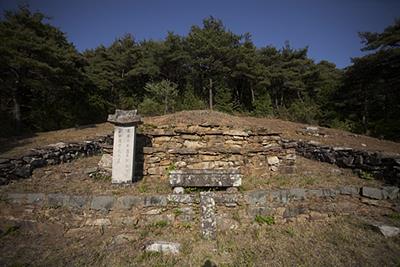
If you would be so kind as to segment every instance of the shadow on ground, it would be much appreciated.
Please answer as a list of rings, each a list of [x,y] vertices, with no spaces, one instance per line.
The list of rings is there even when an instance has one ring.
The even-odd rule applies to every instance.
[[[17,147],[20,147],[25,146],[31,143],[32,143],[32,138],[38,136],[34,133],[29,133],[31,134],[26,134],[19,136],[10,137],[6,138],[0,138],[0,156],[5,153]]]

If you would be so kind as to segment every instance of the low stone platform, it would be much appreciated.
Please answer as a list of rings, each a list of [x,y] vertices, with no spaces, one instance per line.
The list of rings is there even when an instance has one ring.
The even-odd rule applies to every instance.
[[[264,190],[232,193],[217,191],[186,194],[152,195],[69,195],[58,193],[47,194],[43,193],[10,193],[0,194],[0,208],[6,208],[10,212],[28,210],[38,212],[48,209],[61,209],[81,218],[78,225],[95,226],[128,225],[150,225],[182,223],[191,227],[199,227],[203,238],[212,240],[216,238],[219,231],[228,231],[236,229],[242,224],[246,225],[256,222],[258,218],[270,219],[270,223],[281,223],[295,221],[316,220],[323,219],[340,214],[364,212],[367,207],[376,207],[375,212],[388,214],[394,210],[400,210],[400,192],[398,187],[367,187],[343,186],[345,187],[313,189],[297,188],[274,190]],[[3,210],[0,214],[0,220],[13,220],[13,216],[9,217],[7,211]]]
[[[234,169],[189,169],[185,170],[178,170],[170,172],[170,185],[173,187],[237,187],[241,185],[242,180],[242,176],[239,171],[240,170]]]

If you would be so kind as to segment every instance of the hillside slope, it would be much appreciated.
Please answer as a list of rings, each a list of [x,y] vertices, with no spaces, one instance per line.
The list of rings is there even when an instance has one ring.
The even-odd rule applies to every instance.
[[[220,112],[204,110],[199,110],[195,111],[184,111],[162,116],[150,117],[144,117],[144,124],[161,125],[200,124],[207,123],[231,126],[235,128],[249,129],[257,127],[266,128],[276,132],[280,132],[286,139],[300,140],[313,140],[325,144],[333,146],[341,146],[367,150],[372,151],[380,151],[390,153],[400,153],[400,143],[369,137],[335,129],[319,127],[318,135],[308,134],[305,130],[309,125],[291,122],[278,119],[260,118],[245,116],[235,116]],[[104,123],[82,127],[67,129],[49,132],[38,133],[32,136],[26,137],[12,138],[0,140],[0,156],[7,157],[20,155],[33,148],[40,147],[50,144],[60,142],[73,142],[86,140],[112,133],[113,127],[110,123]]]

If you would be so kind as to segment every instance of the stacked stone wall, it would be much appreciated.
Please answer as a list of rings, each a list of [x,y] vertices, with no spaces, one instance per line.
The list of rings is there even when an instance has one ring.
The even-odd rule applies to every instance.
[[[400,185],[400,155],[391,153],[373,152],[343,147],[333,147],[320,144],[316,142],[311,141],[309,142],[297,142],[296,150],[297,154],[305,157],[311,159],[338,165],[339,167],[352,169],[364,178],[376,178],[384,181],[389,184]]]
[[[325,219],[331,216],[361,212],[368,206],[376,207],[383,212],[390,212],[400,196],[398,187],[367,187],[345,186],[344,187],[311,189],[298,188],[275,190],[260,190],[241,193],[207,192],[183,194],[149,195],[70,195],[59,193],[47,194],[38,192],[32,193],[3,193],[0,197],[1,201],[16,206],[28,206],[32,209],[56,209],[60,208],[73,211],[82,216],[77,223],[77,227],[84,225],[94,226],[111,225],[130,225],[135,226],[162,223],[170,224],[184,222],[203,230],[207,229],[215,232],[207,232],[206,237],[211,237],[218,232],[236,229],[242,225],[256,222],[258,216],[268,217],[274,223]],[[212,205],[215,213],[209,214],[202,211],[202,199],[205,195]],[[212,227],[203,227],[203,221],[212,223]],[[211,218],[211,221],[204,220]]]
[[[292,172],[295,167],[295,143],[282,139],[279,133],[271,132],[265,129],[258,129],[248,130],[225,127],[205,125],[196,125],[196,126],[157,128],[143,133],[145,136],[150,137],[151,145],[143,148],[142,154],[139,152],[138,158],[143,160],[143,167],[139,166],[138,169],[142,169],[144,175],[157,176],[166,176],[170,170],[189,169],[239,169],[242,174],[247,175],[269,175],[271,171],[283,170],[287,172]]]

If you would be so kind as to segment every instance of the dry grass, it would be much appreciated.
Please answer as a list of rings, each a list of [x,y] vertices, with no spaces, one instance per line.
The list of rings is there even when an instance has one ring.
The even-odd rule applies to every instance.
[[[361,135],[357,135],[347,132],[339,130],[320,127],[322,131],[328,135],[324,137],[300,135],[296,132],[309,125],[275,119],[240,116],[235,116],[215,111],[199,110],[197,111],[184,111],[168,115],[153,117],[145,117],[143,121],[147,124],[157,125],[170,125],[211,123],[241,128],[263,127],[276,132],[281,132],[285,138],[294,139],[313,140],[330,145],[351,147],[361,149],[366,149],[372,151],[382,151],[392,153],[400,153],[400,143],[382,140]],[[103,135],[112,133],[113,127],[110,123],[102,123],[104,124],[90,125],[85,127],[73,128],[50,132],[36,133],[31,136],[16,137],[5,139],[0,139],[0,157],[6,157],[17,156],[25,153],[30,149],[40,147],[54,143],[61,142],[76,142],[91,139]]]
[[[153,179],[145,178],[138,182],[128,185],[115,185],[111,184],[111,177],[107,176],[100,176],[90,177],[86,170],[96,167],[101,157],[99,156],[92,156],[94,157],[81,158],[68,163],[40,168],[34,171],[32,176],[28,179],[13,181],[9,184],[0,187],[0,192],[33,192],[56,193],[88,195],[94,195],[111,194],[115,195],[126,194],[143,195],[147,194],[170,193],[171,189],[166,179]]]
[[[287,138],[296,140],[300,139],[307,140],[313,140],[330,145],[351,147],[361,149],[366,149],[374,151],[383,151],[387,152],[400,153],[400,143],[382,140],[362,135],[357,135],[344,131],[320,127],[321,131],[328,135],[324,137],[300,135],[296,132],[309,125],[276,119],[268,118],[258,118],[246,116],[235,116],[220,112],[204,110],[196,111],[184,111],[163,116],[145,118],[145,122],[153,125],[172,124],[190,124],[213,123],[221,125],[226,125],[238,128],[244,128],[263,127],[276,132],[280,132]]]
[[[321,222],[301,223],[291,223],[280,225],[259,225],[254,223],[247,227],[233,232],[220,232],[216,241],[208,241],[201,239],[197,225],[190,228],[186,228],[179,224],[157,227],[152,226],[122,229],[118,228],[105,228],[101,231],[96,227],[88,227],[65,231],[57,224],[42,226],[34,231],[24,228],[1,238],[2,245],[0,249],[1,263],[19,265],[69,266],[74,265],[97,266],[201,266],[208,260],[222,266],[397,266],[400,262],[400,238],[385,238],[362,221],[354,217],[336,217]],[[144,252],[142,247],[151,240],[162,240],[175,241],[181,243],[181,253],[175,256]],[[114,244],[112,238],[122,233],[132,236],[132,241],[122,244]]]
[[[206,241],[200,238],[199,222],[127,226],[99,227],[84,226],[84,218],[87,214],[76,213],[62,209],[32,209],[28,207],[12,207],[0,200],[0,266],[165,266],[201,266],[208,260],[223,266],[400,266],[400,237],[392,238],[385,238],[356,217],[333,217],[317,222],[276,224],[270,225],[244,222],[239,229],[226,232],[219,231],[217,241]],[[151,180],[147,178],[129,187],[112,186],[109,180],[89,177],[85,170],[97,165],[100,156],[79,159],[69,163],[37,169],[30,179],[16,181],[0,188],[0,192],[35,192],[75,194],[154,194],[172,192],[166,180]],[[347,170],[338,169],[332,165],[307,160],[299,157],[296,174],[288,176],[276,175],[269,178],[247,177],[243,179],[244,190],[275,188],[306,187],[311,188],[345,185],[379,185],[378,181],[362,180]],[[205,122],[222,124],[242,128],[259,126],[282,132],[285,137],[295,139],[310,139],[311,137],[297,135],[296,131],[304,127],[305,125],[271,119],[260,119],[248,117],[236,117],[221,113],[202,111],[192,111],[151,118],[145,118],[145,122],[151,124],[197,124]],[[24,154],[28,149],[62,141],[79,141],[112,132],[111,124],[101,124],[85,129],[70,129],[46,133],[39,133],[35,137],[1,141],[2,156]],[[399,153],[400,144],[328,129],[322,129],[328,134],[328,138],[312,137],[312,139],[328,144],[363,148],[362,143],[367,145],[367,149]],[[151,240],[175,241],[182,244],[181,253],[176,256],[164,255],[156,253],[146,253],[142,248]],[[133,240],[122,244],[115,244],[114,239],[120,234],[129,234]],[[400,225],[399,214],[394,212],[392,217],[386,219],[393,225]],[[364,205],[361,209],[374,209],[372,213],[379,217],[381,213],[378,207],[371,207]],[[239,220],[240,215],[230,214],[234,220]],[[16,218],[21,221],[17,224],[9,222]]]
[[[379,187],[382,183],[377,180],[366,180],[360,178],[349,169],[342,169],[334,165],[311,160],[298,156],[296,162],[297,167],[295,173],[291,174],[284,174],[274,173],[269,177],[265,178],[252,176],[243,178],[243,190],[265,189],[290,188],[334,188],[340,186],[350,185],[359,186],[372,186]]]

